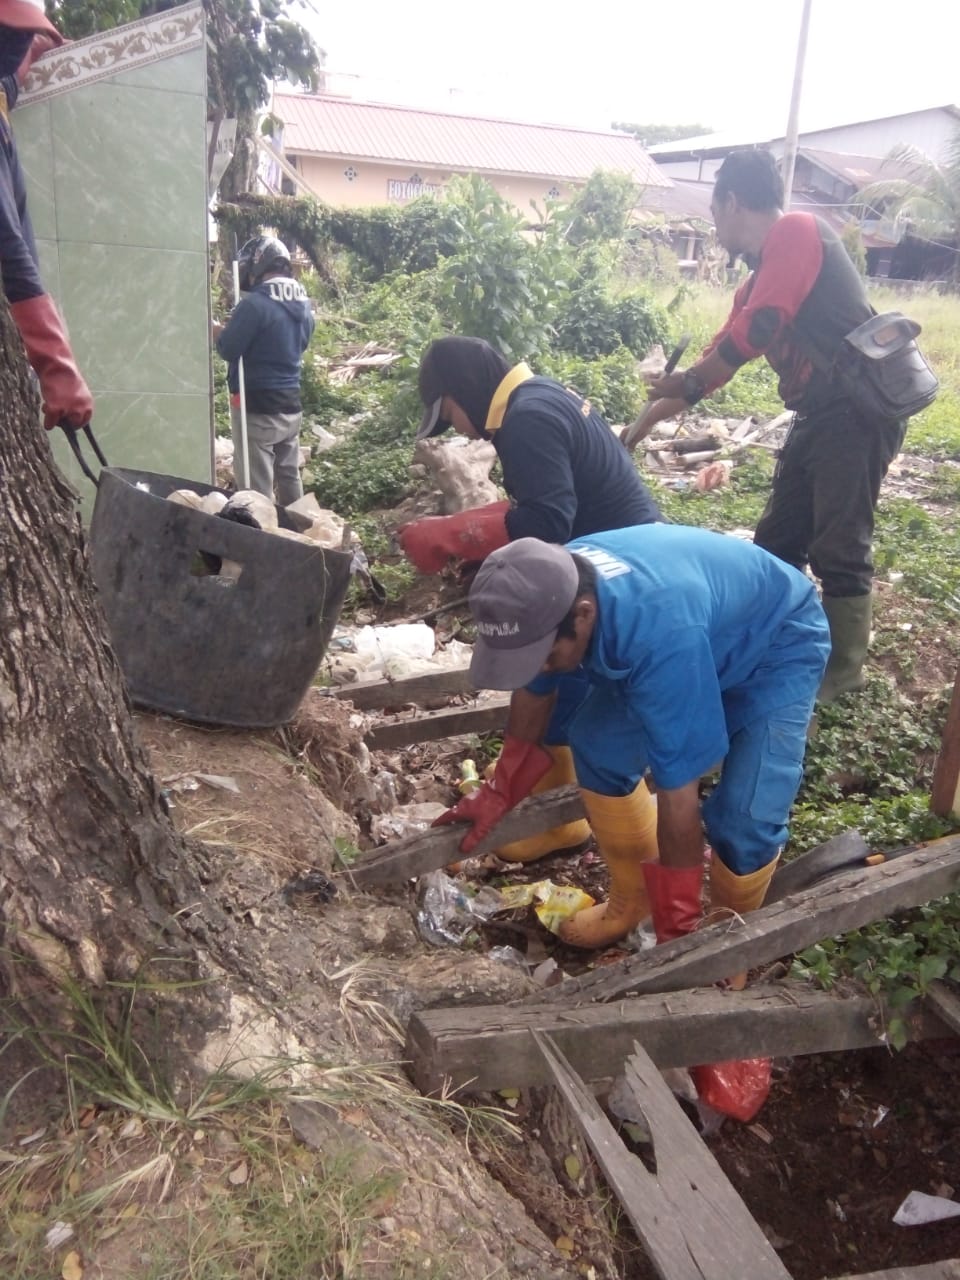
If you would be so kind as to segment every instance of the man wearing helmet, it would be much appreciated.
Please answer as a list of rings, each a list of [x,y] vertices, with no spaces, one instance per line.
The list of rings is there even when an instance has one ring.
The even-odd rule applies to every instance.
[[[78,369],[61,318],[51,297],[46,293],[40,279],[35,242],[27,208],[25,183],[9,121],[9,112],[15,105],[20,87],[33,61],[42,53],[63,43],[63,39],[44,14],[43,0],[0,0],[0,279],[29,360],[37,376],[42,396],[45,426],[49,429],[59,425],[76,429],[89,423],[93,413],[93,399]]]
[[[218,353],[227,360],[234,448],[234,467],[238,485],[256,490],[286,506],[303,496],[299,465],[299,434],[301,422],[300,378],[302,358],[314,329],[314,319],[307,295],[301,284],[292,278],[290,255],[282,241],[265,234],[245,243],[239,254],[239,283],[244,295],[225,326],[213,327]],[[239,368],[243,360],[249,476],[241,476],[242,457]]]

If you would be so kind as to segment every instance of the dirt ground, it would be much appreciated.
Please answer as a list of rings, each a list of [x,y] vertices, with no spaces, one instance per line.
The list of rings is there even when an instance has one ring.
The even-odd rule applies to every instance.
[[[893,1212],[911,1189],[952,1197],[960,1187],[960,1111],[956,1103],[960,1042],[944,1041],[892,1053],[882,1049],[777,1062],[772,1095],[753,1125],[726,1124],[706,1141],[780,1254],[794,1280],[815,1280],[960,1256],[960,1220],[913,1228],[893,1226]],[[204,729],[141,713],[138,730],[171,802],[178,826],[202,838],[236,843],[250,859],[270,863],[283,882],[336,867],[336,840],[363,843],[372,800],[356,779],[344,778],[340,761],[315,743],[320,730],[248,733]],[[326,907],[321,896],[304,895],[297,909],[324,914],[343,935],[343,955],[385,961],[382,998],[402,1018],[411,1008],[447,1003],[459,983],[457,950],[425,946],[413,933],[413,887],[365,901],[363,914],[352,916],[349,901]],[[529,1126],[527,1156],[489,1168],[552,1240],[575,1215],[569,1200],[560,1211],[557,1176],[544,1168],[540,1111],[523,1098],[517,1102],[518,1121]],[[570,972],[583,971],[584,956],[561,946],[527,909],[483,928],[479,948],[510,945],[534,961],[551,957]],[[418,775],[418,788],[445,802],[444,777],[454,777],[457,758],[477,744],[466,741],[414,749],[389,759],[391,766]],[[512,870],[511,881],[549,876],[559,882],[576,882],[602,898],[605,873],[594,849]],[[652,1280],[654,1274],[627,1225],[621,1227],[617,1271],[624,1280]],[[333,716],[329,733],[348,735],[346,753],[359,758],[360,720],[324,698],[317,719]],[[508,965],[489,966],[502,972],[503,985],[467,995],[491,1003],[514,997]],[[925,675],[934,682],[945,674],[931,657]],[[622,954],[614,949],[592,962],[609,963]],[[333,791],[336,804],[325,798],[318,783]],[[351,942],[345,936],[351,919],[357,926]],[[199,773],[221,780],[213,783],[196,780]],[[231,779],[238,790],[224,789],[223,778]]]

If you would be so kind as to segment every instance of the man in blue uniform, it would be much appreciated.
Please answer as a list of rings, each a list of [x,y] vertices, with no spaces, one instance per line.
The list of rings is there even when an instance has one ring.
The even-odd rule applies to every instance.
[[[492,779],[437,820],[473,824],[460,847],[467,853],[526,795],[551,762],[541,744],[563,742],[571,748],[587,814],[608,814],[602,826],[618,831],[614,841],[597,840],[611,875],[608,901],[575,915],[560,931],[564,940],[583,948],[609,945],[651,913],[659,942],[690,932],[701,918],[704,830],[711,848],[711,903],[743,913],[761,905],[787,834],[788,815],[801,780],[806,731],[830,647],[828,626],[813,584],[795,568],[749,543],[699,529],[654,524],[577,538],[563,548],[524,538],[491,554],[480,568],[469,595],[478,634],[470,672],[476,686],[514,690],[503,752]],[[631,831],[630,810],[648,767],[657,788],[655,841]],[[699,779],[718,764],[721,778],[700,809]]]
[[[574,537],[663,519],[657,504],[610,427],[585,398],[549,378],[535,376],[524,362],[513,367],[490,344],[480,339],[456,336],[439,339],[428,347],[419,369],[419,390],[425,409],[417,439],[436,436],[451,426],[465,438],[491,440],[497,453],[510,500],[447,516],[423,518],[404,527],[398,534],[407,557],[423,572],[439,572],[451,557],[477,562],[510,540],[532,537],[559,544]],[[575,847],[590,838],[590,828],[582,819],[503,847],[497,851],[506,860],[528,862],[559,849]],[[605,844],[616,838],[606,824],[628,822],[633,830],[653,830],[653,805],[645,787],[638,788],[628,815],[621,806],[614,815],[595,809],[592,814],[594,835]],[[547,748],[552,764],[533,788],[537,793],[577,781],[569,747],[551,740]]]
[[[234,468],[239,486],[253,489],[286,506],[303,496],[299,465],[299,436],[302,417],[300,391],[301,363],[314,329],[314,317],[304,286],[292,278],[291,257],[285,245],[275,237],[261,236],[246,242],[239,254],[239,283],[246,296],[238,303],[225,326],[213,326],[218,353],[228,361],[228,385],[231,396],[231,420],[234,445]],[[243,477],[239,374],[239,361],[243,360],[249,475]]]
[[[27,208],[27,192],[8,115],[16,104],[19,88],[33,60],[44,51],[62,44],[63,39],[45,16],[42,0],[0,0],[0,276],[12,317],[22,337],[27,357],[37,376],[42,397],[45,426],[50,429],[58,425],[75,429],[88,424],[93,414],[93,399],[78,368],[59,312],[40,280],[35,242]]]

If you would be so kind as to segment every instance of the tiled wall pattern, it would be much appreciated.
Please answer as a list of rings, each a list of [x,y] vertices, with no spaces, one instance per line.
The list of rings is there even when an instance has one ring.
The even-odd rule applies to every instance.
[[[67,46],[36,63],[13,121],[28,188],[44,283],[65,314],[73,349],[96,400],[93,429],[111,464],[209,481],[211,477],[211,412],[206,170],[206,92],[202,8],[194,3]],[[88,501],[92,495],[59,432],[53,434],[58,463]]]

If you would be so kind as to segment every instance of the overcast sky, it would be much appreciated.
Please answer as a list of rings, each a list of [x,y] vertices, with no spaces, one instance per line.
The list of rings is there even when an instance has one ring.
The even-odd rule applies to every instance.
[[[526,3],[522,0],[487,0],[467,5],[444,0],[370,0],[333,6],[323,0],[307,0],[300,17],[325,49],[330,72],[360,76],[355,95],[428,107],[601,128],[620,120],[654,123],[702,123],[717,129],[783,134],[788,111],[802,0],[652,0]],[[955,0],[813,0],[800,123],[802,130],[960,100],[960,7]],[[337,80],[340,91],[352,82]]]

